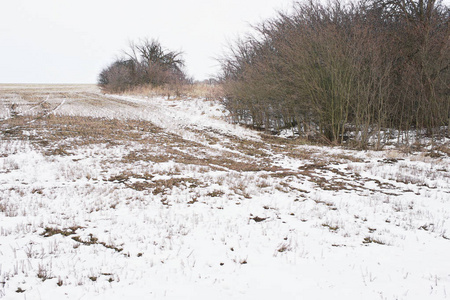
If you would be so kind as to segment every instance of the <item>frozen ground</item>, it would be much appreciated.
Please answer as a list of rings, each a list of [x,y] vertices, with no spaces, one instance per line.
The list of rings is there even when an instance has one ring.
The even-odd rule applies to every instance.
[[[261,135],[253,131],[227,123],[225,112],[220,104],[199,99],[169,100],[103,95],[93,86],[24,86],[2,85],[0,89],[0,298],[11,299],[444,299],[450,298],[450,165],[448,145],[441,147],[441,157],[430,157],[425,153],[405,154],[399,151],[360,152],[343,149],[302,145],[293,140]]]

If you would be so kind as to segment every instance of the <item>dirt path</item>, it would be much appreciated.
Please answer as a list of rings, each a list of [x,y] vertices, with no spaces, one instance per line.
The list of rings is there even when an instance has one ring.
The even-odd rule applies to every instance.
[[[131,119],[148,121],[171,133],[179,135],[185,139],[209,145],[219,142],[223,145],[232,140],[240,140],[261,141],[260,137],[256,132],[228,123],[223,116],[223,109],[220,104],[212,101],[206,102],[200,99],[168,100],[161,98],[150,98],[131,96],[103,95],[95,86],[87,85],[73,85],[23,86],[1,85],[0,91],[3,119],[8,118],[12,115],[30,115],[36,118],[49,113],[71,116],[83,116],[122,120]]]

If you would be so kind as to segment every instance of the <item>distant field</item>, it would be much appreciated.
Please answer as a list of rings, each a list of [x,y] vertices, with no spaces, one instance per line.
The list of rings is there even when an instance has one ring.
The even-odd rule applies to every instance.
[[[229,123],[227,113],[219,102],[199,98],[171,100],[159,97],[103,95],[94,85],[4,85],[0,86],[0,298],[11,299],[375,299],[444,299],[450,296],[450,165],[448,141],[443,141],[439,151],[431,156],[425,145],[419,153],[409,148],[409,154],[394,148],[381,151],[359,151],[313,145],[295,139],[266,135]]]

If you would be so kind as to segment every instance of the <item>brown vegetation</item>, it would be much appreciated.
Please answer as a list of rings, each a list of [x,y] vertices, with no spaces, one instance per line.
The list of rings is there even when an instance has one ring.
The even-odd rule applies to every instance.
[[[226,106],[232,114],[234,121],[270,131],[296,127],[301,135],[338,145],[347,140],[354,146],[366,148],[371,140],[378,149],[387,140],[389,130],[398,130],[396,136],[408,138],[407,133],[411,130],[436,138],[449,134],[450,110],[449,88],[450,72],[449,8],[435,0],[416,1],[412,0],[402,1],[375,0],[344,4],[335,0],[326,5],[313,1],[295,4],[291,14],[279,13],[277,17],[255,26],[257,34],[238,41],[221,60],[222,68],[221,80],[223,84]]]
[[[127,94],[145,96],[151,97],[158,96],[163,96],[169,99],[188,98],[202,98],[206,100],[212,100],[219,99],[222,95],[222,90],[220,85],[214,82],[196,82],[192,83],[187,83],[176,85],[167,84],[159,86],[154,86],[150,84],[137,86],[124,92]]]
[[[125,52],[125,56],[118,59],[106,68],[102,70],[99,76],[98,81],[99,86],[105,91],[114,93],[119,92],[123,92],[141,86],[150,85],[154,87],[168,85],[174,90],[179,86],[190,81],[183,69],[184,61],[181,56],[181,52],[165,50],[157,40],[151,40],[145,39],[137,43],[130,42],[129,50]]]

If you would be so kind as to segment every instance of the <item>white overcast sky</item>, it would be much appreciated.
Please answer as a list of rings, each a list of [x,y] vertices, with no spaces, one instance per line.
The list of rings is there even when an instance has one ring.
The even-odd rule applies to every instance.
[[[233,41],[237,36],[249,31],[249,24],[253,24],[275,15],[275,10],[285,10],[292,6],[292,0],[118,0],[0,0],[0,83],[95,83],[100,70],[114,60],[127,46],[129,41],[145,37],[156,38],[168,49],[183,51],[188,73],[200,80],[215,74],[218,68],[215,58],[221,54],[228,41]]]

